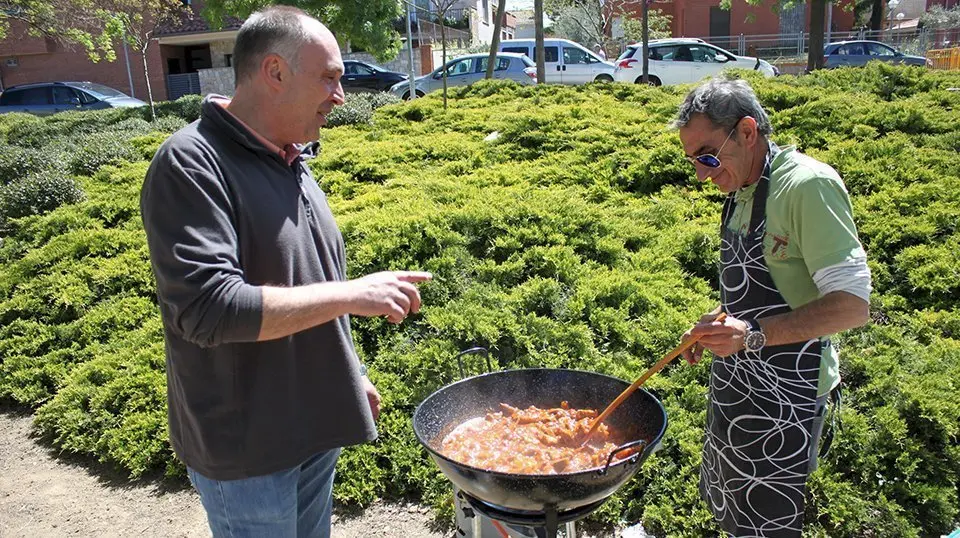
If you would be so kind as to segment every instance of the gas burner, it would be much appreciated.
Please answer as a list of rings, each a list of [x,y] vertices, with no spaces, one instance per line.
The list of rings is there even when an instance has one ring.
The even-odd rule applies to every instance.
[[[545,506],[543,511],[528,511],[511,509],[481,500],[462,491],[456,493],[474,510],[487,518],[507,524],[533,530],[533,536],[549,538],[556,538],[561,524],[567,524],[568,534],[569,535],[574,522],[588,515],[602,505],[605,499],[570,510],[558,511],[555,506]]]

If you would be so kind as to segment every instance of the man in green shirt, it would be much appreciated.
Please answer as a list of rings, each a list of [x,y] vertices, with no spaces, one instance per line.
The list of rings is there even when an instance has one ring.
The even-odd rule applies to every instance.
[[[693,163],[699,180],[711,182],[728,195],[723,207],[720,280],[721,304],[687,333],[701,339],[685,358],[696,363],[705,348],[713,353],[706,433],[700,484],[702,494],[724,531],[736,536],[801,536],[805,482],[815,466],[827,395],[839,385],[838,356],[828,336],[864,324],[869,320],[870,275],[852,216],[852,207],[841,179],[834,169],[789,147],[781,149],[769,139],[773,131],[768,117],[747,82],[717,78],[692,90],[681,106],[675,121],[687,158]],[[721,311],[728,315],[722,322],[712,321]]]

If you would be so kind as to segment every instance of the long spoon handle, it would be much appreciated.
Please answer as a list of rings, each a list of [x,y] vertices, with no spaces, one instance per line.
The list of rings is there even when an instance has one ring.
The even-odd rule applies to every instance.
[[[691,337],[676,347],[663,358],[645,372],[631,385],[626,389],[612,402],[607,407],[594,421],[591,426],[584,439],[583,444],[587,443],[592,435],[603,421],[624,401],[636,390],[652,376],[661,370],[674,359],[696,343],[700,337]],[[722,321],[726,318],[726,314],[722,312],[713,320],[715,322]]]

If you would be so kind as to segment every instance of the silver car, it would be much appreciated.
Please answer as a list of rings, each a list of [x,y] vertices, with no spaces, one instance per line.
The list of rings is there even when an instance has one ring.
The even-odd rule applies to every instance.
[[[47,82],[12,86],[0,93],[0,113],[13,112],[25,112],[43,116],[69,110],[90,110],[108,108],[145,106],[145,102],[131,97],[117,90],[97,83],[87,82]]]
[[[462,56],[449,61],[444,68],[439,68],[428,74],[414,79],[416,96],[420,97],[430,92],[443,88],[443,69],[446,69],[448,87],[465,86],[485,78],[489,55],[484,53]],[[494,79],[509,79],[525,85],[536,83],[536,65],[526,55],[513,53],[498,53],[496,56],[497,62],[494,72]],[[403,81],[392,86],[390,90],[393,94],[405,100],[410,98],[409,81]]]

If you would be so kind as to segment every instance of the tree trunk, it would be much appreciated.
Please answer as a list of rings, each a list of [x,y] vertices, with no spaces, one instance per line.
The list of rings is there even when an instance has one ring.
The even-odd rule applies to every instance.
[[[501,30],[505,15],[505,8],[506,0],[499,0],[496,13],[496,17],[490,51],[488,58],[488,63],[485,78],[489,79],[493,78],[493,74],[495,69],[496,58],[496,54],[499,47]]]
[[[885,0],[873,0],[870,22],[870,29],[874,31],[879,31],[883,29],[884,12],[885,4]]]
[[[442,71],[443,93],[443,102],[444,110],[447,110],[447,93],[448,87],[446,63],[447,55],[446,53],[447,47],[445,36],[445,24],[442,23],[445,21],[445,12],[440,13],[441,23],[442,55],[442,62],[441,67]]]
[[[150,40],[148,36],[141,50],[145,78],[148,94],[149,104],[150,106],[151,120],[155,122],[157,118],[156,115],[151,83],[149,76],[147,57],[147,50],[150,44]]]
[[[810,72],[823,67],[824,28],[826,0],[811,0],[810,23],[810,32],[807,69]]]
[[[643,84],[649,84],[649,4],[647,0],[644,0],[642,6],[642,80]]]
[[[535,51],[537,71],[537,84],[545,84],[545,63],[544,40],[543,15],[543,0],[534,0],[535,36]]]

